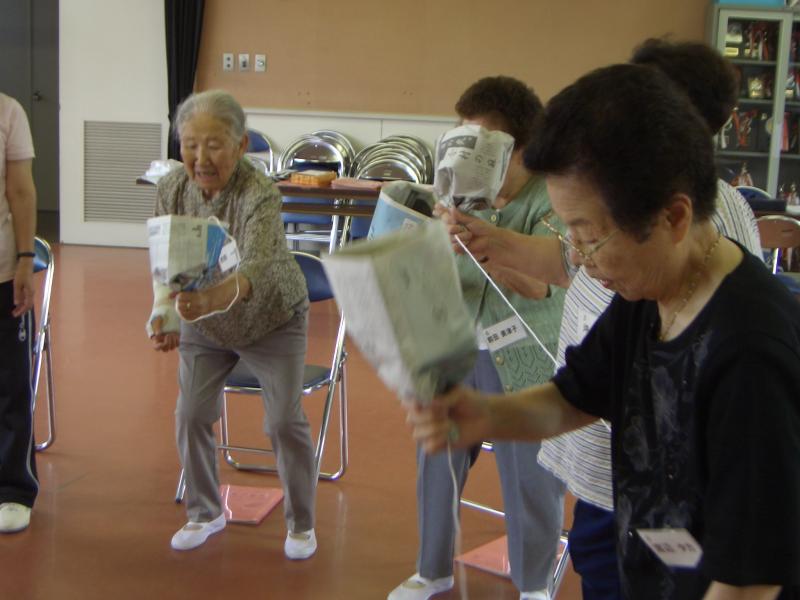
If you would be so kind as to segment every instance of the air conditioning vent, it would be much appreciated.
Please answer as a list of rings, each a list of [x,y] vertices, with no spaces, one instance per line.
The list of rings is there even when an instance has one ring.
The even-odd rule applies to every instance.
[[[152,161],[161,158],[162,124],[89,121],[85,121],[84,129],[84,220],[126,223],[142,223],[153,215],[155,200],[155,186],[136,184],[136,179],[146,171]]]

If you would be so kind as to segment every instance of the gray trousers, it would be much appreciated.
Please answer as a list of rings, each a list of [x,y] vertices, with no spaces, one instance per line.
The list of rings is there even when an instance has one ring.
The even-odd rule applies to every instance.
[[[270,436],[284,493],[284,514],[289,532],[301,532],[313,528],[316,485],[314,454],[309,425],[301,405],[302,382],[306,348],[307,307],[301,307],[289,322],[249,346],[233,348],[220,347],[188,324],[181,323],[179,375],[179,393],[176,411],[176,437],[179,456],[186,475],[186,509],[189,520],[201,522],[213,520],[222,513],[217,466],[217,442],[212,426],[221,416],[224,381],[238,361],[242,360],[260,383],[266,412],[265,432]]]
[[[537,463],[540,443],[494,442],[494,450],[502,488],[512,581],[520,591],[532,591],[548,588],[552,577],[563,518],[564,484]],[[417,564],[417,571],[425,578],[439,578],[452,575],[455,538],[455,526],[452,514],[453,488],[446,451],[428,456],[418,447],[417,454],[418,473],[417,482],[418,525],[421,544]],[[488,393],[502,393],[502,386],[489,354],[484,351],[479,353],[478,363],[463,384]],[[469,470],[469,451],[453,450],[452,460],[460,498]]]

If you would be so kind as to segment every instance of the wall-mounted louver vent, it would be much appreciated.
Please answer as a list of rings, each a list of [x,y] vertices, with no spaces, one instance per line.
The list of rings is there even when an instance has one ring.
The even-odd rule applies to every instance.
[[[152,161],[161,158],[161,124],[87,121],[84,125],[84,221],[98,221],[132,223],[142,223],[153,214],[155,199],[155,186],[137,185],[135,180],[146,171]]]

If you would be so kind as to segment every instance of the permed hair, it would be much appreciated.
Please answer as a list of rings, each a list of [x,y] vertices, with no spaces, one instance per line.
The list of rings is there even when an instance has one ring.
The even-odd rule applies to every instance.
[[[515,139],[515,148],[524,148],[532,138],[536,119],[543,110],[541,101],[531,88],[519,80],[506,76],[484,77],[468,87],[463,93],[455,105],[456,112],[463,119],[482,117],[499,119],[503,129]]]
[[[199,113],[206,113],[223,122],[232,140],[238,144],[246,133],[246,121],[243,109],[233,96],[222,90],[209,90],[188,96],[180,105],[176,112],[173,124],[173,131],[176,139],[180,140],[180,133],[183,126],[190,118]]]
[[[652,39],[647,40],[634,50],[630,63],[651,66],[661,71],[687,94],[706,122],[712,134],[716,133],[726,122],[737,102],[739,91],[739,76],[734,66],[715,49],[705,44],[696,42],[671,42],[666,39]]]
[[[676,193],[684,193],[692,200],[695,221],[707,220],[715,209],[716,177],[711,137],[701,117],[688,98],[660,71],[648,67],[626,64],[598,69],[581,78],[552,98],[545,109],[537,132],[523,157],[528,169],[548,175],[575,175],[586,179],[595,185],[619,228],[643,240],[648,236],[655,218]]]

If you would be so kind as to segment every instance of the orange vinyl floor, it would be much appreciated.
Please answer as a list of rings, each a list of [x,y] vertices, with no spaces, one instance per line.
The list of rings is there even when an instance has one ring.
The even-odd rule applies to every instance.
[[[179,466],[173,438],[173,411],[177,391],[175,354],[165,355],[152,351],[143,326],[152,301],[146,250],[56,245],[56,276],[52,302],[52,330],[57,432],[55,443],[37,456],[41,488],[28,531],[0,536],[0,598],[7,600],[160,600],[236,598],[364,600],[385,598],[390,590],[414,572],[417,546],[414,445],[397,400],[384,388],[352,343],[348,347],[350,465],[341,480],[319,484],[317,507],[318,552],[309,561],[291,562],[282,555],[285,532],[281,506],[257,526],[232,524],[195,551],[175,552],[168,545],[172,534],[185,523],[183,507],[173,501]],[[519,597],[510,580],[467,567],[466,590],[459,587],[436,598],[512,600]],[[462,547],[465,552],[504,535],[503,520],[465,507],[462,511]],[[501,508],[500,490],[493,457],[484,452],[468,481],[465,497]],[[263,442],[261,405],[253,396],[233,399],[231,416],[239,442]],[[316,315],[333,323],[310,331],[310,349],[327,358],[337,317],[334,304],[315,307]],[[272,475],[239,472],[222,462],[220,482],[248,486],[278,486]],[[580,599],[578,579],[570,567],[557,600]],[[337,419],[331,423],[323,469],[332,469],[337,449]],[[315,432],[320,420],[322,396],[312,395],[303,401]],[[44,433],[44,395],[40,393],[36,424],[39,437]],[[566,513],[569,520],[573,503],[568,500]]]

